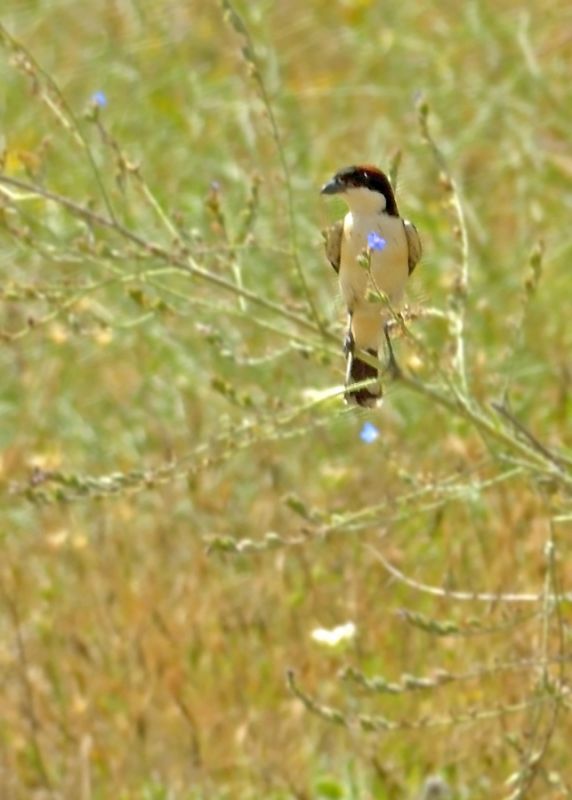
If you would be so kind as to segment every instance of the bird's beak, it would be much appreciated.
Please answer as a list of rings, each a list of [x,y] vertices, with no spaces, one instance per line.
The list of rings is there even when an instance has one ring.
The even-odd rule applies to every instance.
[[[344,192],[345,188],[343,184],[336,178],[334,178],[322,186],[320,193],[323,194],[328,195],[340,193]]]

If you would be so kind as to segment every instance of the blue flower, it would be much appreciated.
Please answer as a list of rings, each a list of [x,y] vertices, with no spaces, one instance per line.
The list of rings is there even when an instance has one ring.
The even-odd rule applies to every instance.
[[[386,245],[386,240],[375,232],[373,231],[369,233],[367,238],[368,248],[373,251],[380,251],[384,249]]]
[[[360,438],[364,443],[369,444],[373,443],[377,439],[379,435],[379,431],[373,423],[369,422],[365,422],[360,432]]]
[[[96,91],[91,98],[91,102],[95,105],[101,108],[105,107],[107,104],[107,99],[106,94],[102,91]]]

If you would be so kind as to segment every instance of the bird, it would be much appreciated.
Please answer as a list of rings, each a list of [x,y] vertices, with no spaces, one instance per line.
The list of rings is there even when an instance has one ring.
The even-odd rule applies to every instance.
[[[388,331],[389,314],[387,305],[379,302],[380,293],[384,294],[393,308],[401,302],[408,279],[422,257],[422,245],[416,226],[400,216],[393,188],[387,175],[374,165],[351,165],[338,171],[321,189],[321,195],[341,195],[349,207],[347,214],[323,232],[326,256],[338,276],[340,291],[348,313],[348,330],[343,344],[346,357],[345,399],[347,403],[370,408],[378,405],[383,395],[378,369],[360,358],[360,350],[376,358],[384,336],[388,345],[390,364],[393,368],[397,367]],[[353,384],[374,380],[369,385],[352,388]]]

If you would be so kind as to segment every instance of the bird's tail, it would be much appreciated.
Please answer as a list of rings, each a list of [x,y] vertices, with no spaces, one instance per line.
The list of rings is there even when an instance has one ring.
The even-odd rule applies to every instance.
[[[382,395],[382,388],[379,380],[369,386],[352,389],[350,385],[372,379],[379,379],[379,370],[363,361],[353,352],[349,352],[347,356],[346,381],[346,391],[344,397],[348,404],[356,404],[363,407],[374,407],[380,402]],[[368,353],[377,358],[378,354],[377,350],[367,348]]]

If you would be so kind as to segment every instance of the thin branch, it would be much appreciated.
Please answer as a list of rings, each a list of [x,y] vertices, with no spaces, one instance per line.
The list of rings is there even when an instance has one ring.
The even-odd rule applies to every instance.
[[[538,452],[560,469],[566,466],[572,466],[572,461],[563,456],[555,455],[536,438],[509,410],[506,405],[495,402],[491,402],[491,407],[501,416],[510,422],[517,432],[523,436],[531,445]]]
[[[301,701],[306,709],[328,722],[351,730],[357,728],[369,733],[410,731],[423,730],[468,724],[501,718],[506,715],[520,713],[530,708],[548,703],[554,699],[546,696],[535,696],[518,702],[503,704],[488,708],[471,707],[456,713],[428,716],[415,719],[408,718],[396,720],[377,715],[346,713],[337,708],[320,703],[300,688],[296,680],[295,672],[289,668],[286,674],[287,684],[291,693]]]
[[[269,122],[272,135],[277,151],[286,188],[288,219],[291,247],[291,254],[309,309],[318,328],[322,329],[323,325],[303,270],[299,255],[299,250],[297,240],[297,227],[295,214],[291,175],[280,131],[259,63],[252,38],[249,30],[242,17],[236,10],[230,0],[221,0],[224,16],[238,35],[243,39],[245,44],[242,48],[242,55],[246,62],[250,74],[257,86],[260,98],[264,106]]]
[[[5,27],[0,22],[0,39],[12,50],[23,56],[27,63],[25,70],[28,74],[32,73],[36,79],[38,75],[45,83],[49,91],[44,93],[44,99],[49,108],[67,131],[71,128],[77,137],[76,141],[83,147],[110,218],[115,219],[113,208],[98,167],[89,143],[83,132],[76,116],[53,77],[47,72],[43,68],[23,45],[9,33]],[[61,112],[62,108],[68,118],[66,118]],[[58,101],[54,102],[53,97]]]
[[[423,593],[447,599],[493,603],[536,603],[544,598],[544,593],[533,594],[474,592],[451,590],[422,583],[407,576],[393,565],[377,550],[370,545],[368,548],[389,574],[401,583]],[[551,599],[560,602],[572,602],[572,592],[556,595],[551,595]]]
[[[465,215],[458,186],[452,174],[445,156],[432,134],[429,122],[429,106],[423,98],[418,107],[418,116],[421,133],[425,141],[429,146],[440,172],[439,176],[442,184],[449,194],[451,203],[457,222],[456,234],[460,242],[460,262],[453,294],[453,307],[455,312],[454,325],[454,334],[456,345],[456,356],[455,361],[463,392],[467,394],[468,388],[465,359],[465,327],[466,301],[469,284],[469,241]]]
[[[388,681],[381,675],[368,676],[352,667],[345,667],[339,674],[340,680],[357,684],[361,688],[373,693],[386,694],[400,694],[420,690],[431,690],[448,686],[454,683],[462,683],[483,678],[495,677],[504,672],[525,672],[535,670],[542,670],[551,665],[561,665],[572,662],[572,655],[537,659],[533,658],[494,663],[489,665],[475,667],[465,672],[459,673],[453,673],[443,669],[436,669],[427,676],[418,677],[407,674],[399,676],[397,681]]]
[[[158,244],[147,240],[127,228],[119,222],[92,211],[70,199],[42,187],[0,174],[0,183],[43,198],[55,202],[75,215],[94,225],[113,231],[134,244],[146,253],[164,261],[193,276],[201,279],[219,288],[243,297],[257,305],[296,324],[303,329],[336,342],[338,338],[313,322],[290,311],[282,305],[273,302],[252,291],[240,287],[226,279],[199,266],[189,254],[182,255],[176,252],[170,251]]]

